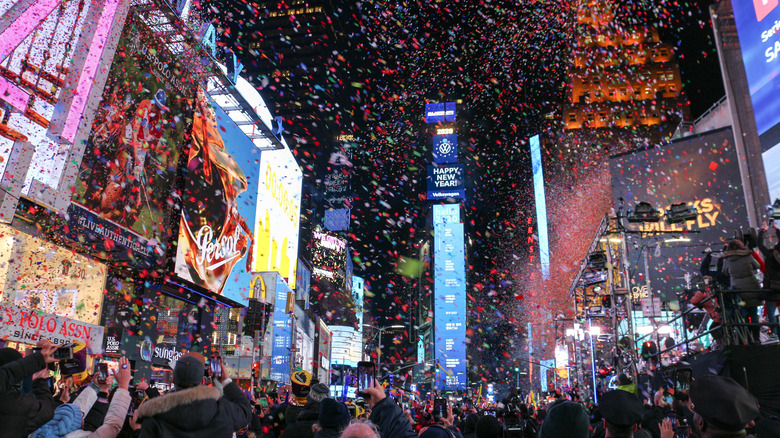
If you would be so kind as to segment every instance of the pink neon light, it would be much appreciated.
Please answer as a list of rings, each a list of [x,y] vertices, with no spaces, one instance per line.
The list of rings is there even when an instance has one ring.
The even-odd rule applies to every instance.
[[[60,4],[62,0],[38,0],[27,8],[0,36],[0,61],[5,59],[27,37],[32,33],[35,28],[39,26],[44,19]]]
[[[18,110],[24,112],[26,109],[30,98],[29,94],[4,78],[0,76],[0,98],[10,104]]]
[[[69,142],[73,143],[77,132],[79,123],[83,114],[91,90],[98,66],[116,14],[120,0],[107,0],[104,7],[100,18],[83,68],[78,83],[69,112],[64,125],[62,135]]]

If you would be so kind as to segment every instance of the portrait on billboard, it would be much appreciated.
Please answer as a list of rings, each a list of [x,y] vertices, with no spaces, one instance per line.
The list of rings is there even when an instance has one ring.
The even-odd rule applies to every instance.
[[[80,170],[70,210],[72,227],[80,240],[102,242],[109,239],[108,251],[115,245],[126,247],[142,258],[162,255],[161,242],[165,242],[169,233],[167,225],[172,206],[171,197],[179,157],[188,127],[191,123],[192,105],[197,87],[185,86],[187,74],[182,68],[178,56],[170,53],[141,20],[131,18],[125,26],[103,95],[103,99],[95,117]]]
[[[250,295],[248,288],[251,281],[251,257],[253,241],[254,203],[259,171],[259,152],[249,138],[232,123],[228,116],[212,103],[202,88],[198,92],[192,126],[192,133],[186,159],[185,184],[183,195],[184,200],[180,220],[176,267],[177,275],[217,293],[222,293],[233,272],[247,276],[243,281],[236,280],[237,285],[229,286],[244,289],[232,291],[229,298],[244,302]]]

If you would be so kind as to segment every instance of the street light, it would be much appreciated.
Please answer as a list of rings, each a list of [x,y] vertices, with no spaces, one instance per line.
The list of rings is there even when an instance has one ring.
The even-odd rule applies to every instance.
[[[381,358],[382,344],[381,340],[382,336],[382,332],[389,329],[395,329],[406,328],[406,326],[400,325],[394,325],[386,327],[377,327],[367,324],[362,324],[362,326],[372,328],[378,331],[378,340],[377,363],[377,369],[381,369]]]

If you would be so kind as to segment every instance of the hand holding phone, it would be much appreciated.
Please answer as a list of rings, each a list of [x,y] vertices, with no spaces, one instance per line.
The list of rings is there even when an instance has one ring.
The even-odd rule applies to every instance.
[[[692,379],[692,368],[678,368],[674,374],[675,387],[674,398],[677,400],[685,402],[689,400],[689,392]]]
[[[376,385],[376,378],[375,374],[376,368],[374,362],[368,362],[362,361],[358,363],[358,395],[364,395],[369,388],[374,388]]]
[[[434,403],[433,412],[433,416],[435,421],[439,421],[442,419],[447,417],[447,410],[448,402],[446,398],[435,398]]]
[[[108,368],[108,364],[104,362],[98,364],[98,373],[97,378],[96,380],[98,385],[104,385],[107,383],[109,372]]]

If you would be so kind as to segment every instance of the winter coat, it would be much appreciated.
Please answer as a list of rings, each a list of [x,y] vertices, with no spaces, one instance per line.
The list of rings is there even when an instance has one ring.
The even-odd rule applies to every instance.
[[[0,395],[10,390],[15,385],[22,382],[27,377],[29,377],[46,367],[45,361],[41,353],[35,353],[21,359],[8,363],[0,367]]]
[[[340,434],[339,431],[332,429],[322,429],[314,434],[314,438],[339,438]]]
[[[63,438],[114,438],[118,435],[124,424],[131,401],[131,397],[127,389],[118,388],[115,392],[109,406],[103,422],[95,431],[79,430],[68,434]]]
[[[382,438],[416,438],[417,436],[403,410],[390,398],[385,398],[375,405],[371,411],[370,420],[377,425],[381,433]]]
[[[24,394],[17,388],[13,388],[0,394],[0,438],[14,438],[25,437],[52,419],[58,403],[53,397],[47,381],[43,379],[36,379],[33,383],[33,393]],[[33,366],[28,363],[26,366]]]
[[[761,288],[755,271],[760,268],[760,264],[754,259],[751,249],[738,249],[740,250],[727,251],[723,253],[724,260],[723,269],[723,273],[729,276],[731,289],[739,290],[757,290]],[[743,293],[739,296],[746,302],[748,306],[754,306],[758,305],[757,298],[759,294],[751,293]]]
[[[318,421],[321,402],[309,401],[298,415],[294,423],[288,425],[281,434],[280,438],[314,438],[314,432],[311,427]],[[290,415],[290,408],[287,408],[287,414]]]
[[[224,397],[218,388],[206,386],[200,386],[175,391],[147,401],[140,406],[137,412],[142,425],[140,437],[223,438],[231,438],[234,432],[250,424],[252,412],[249,400],[235,383],[231,381],[223,387]]]

